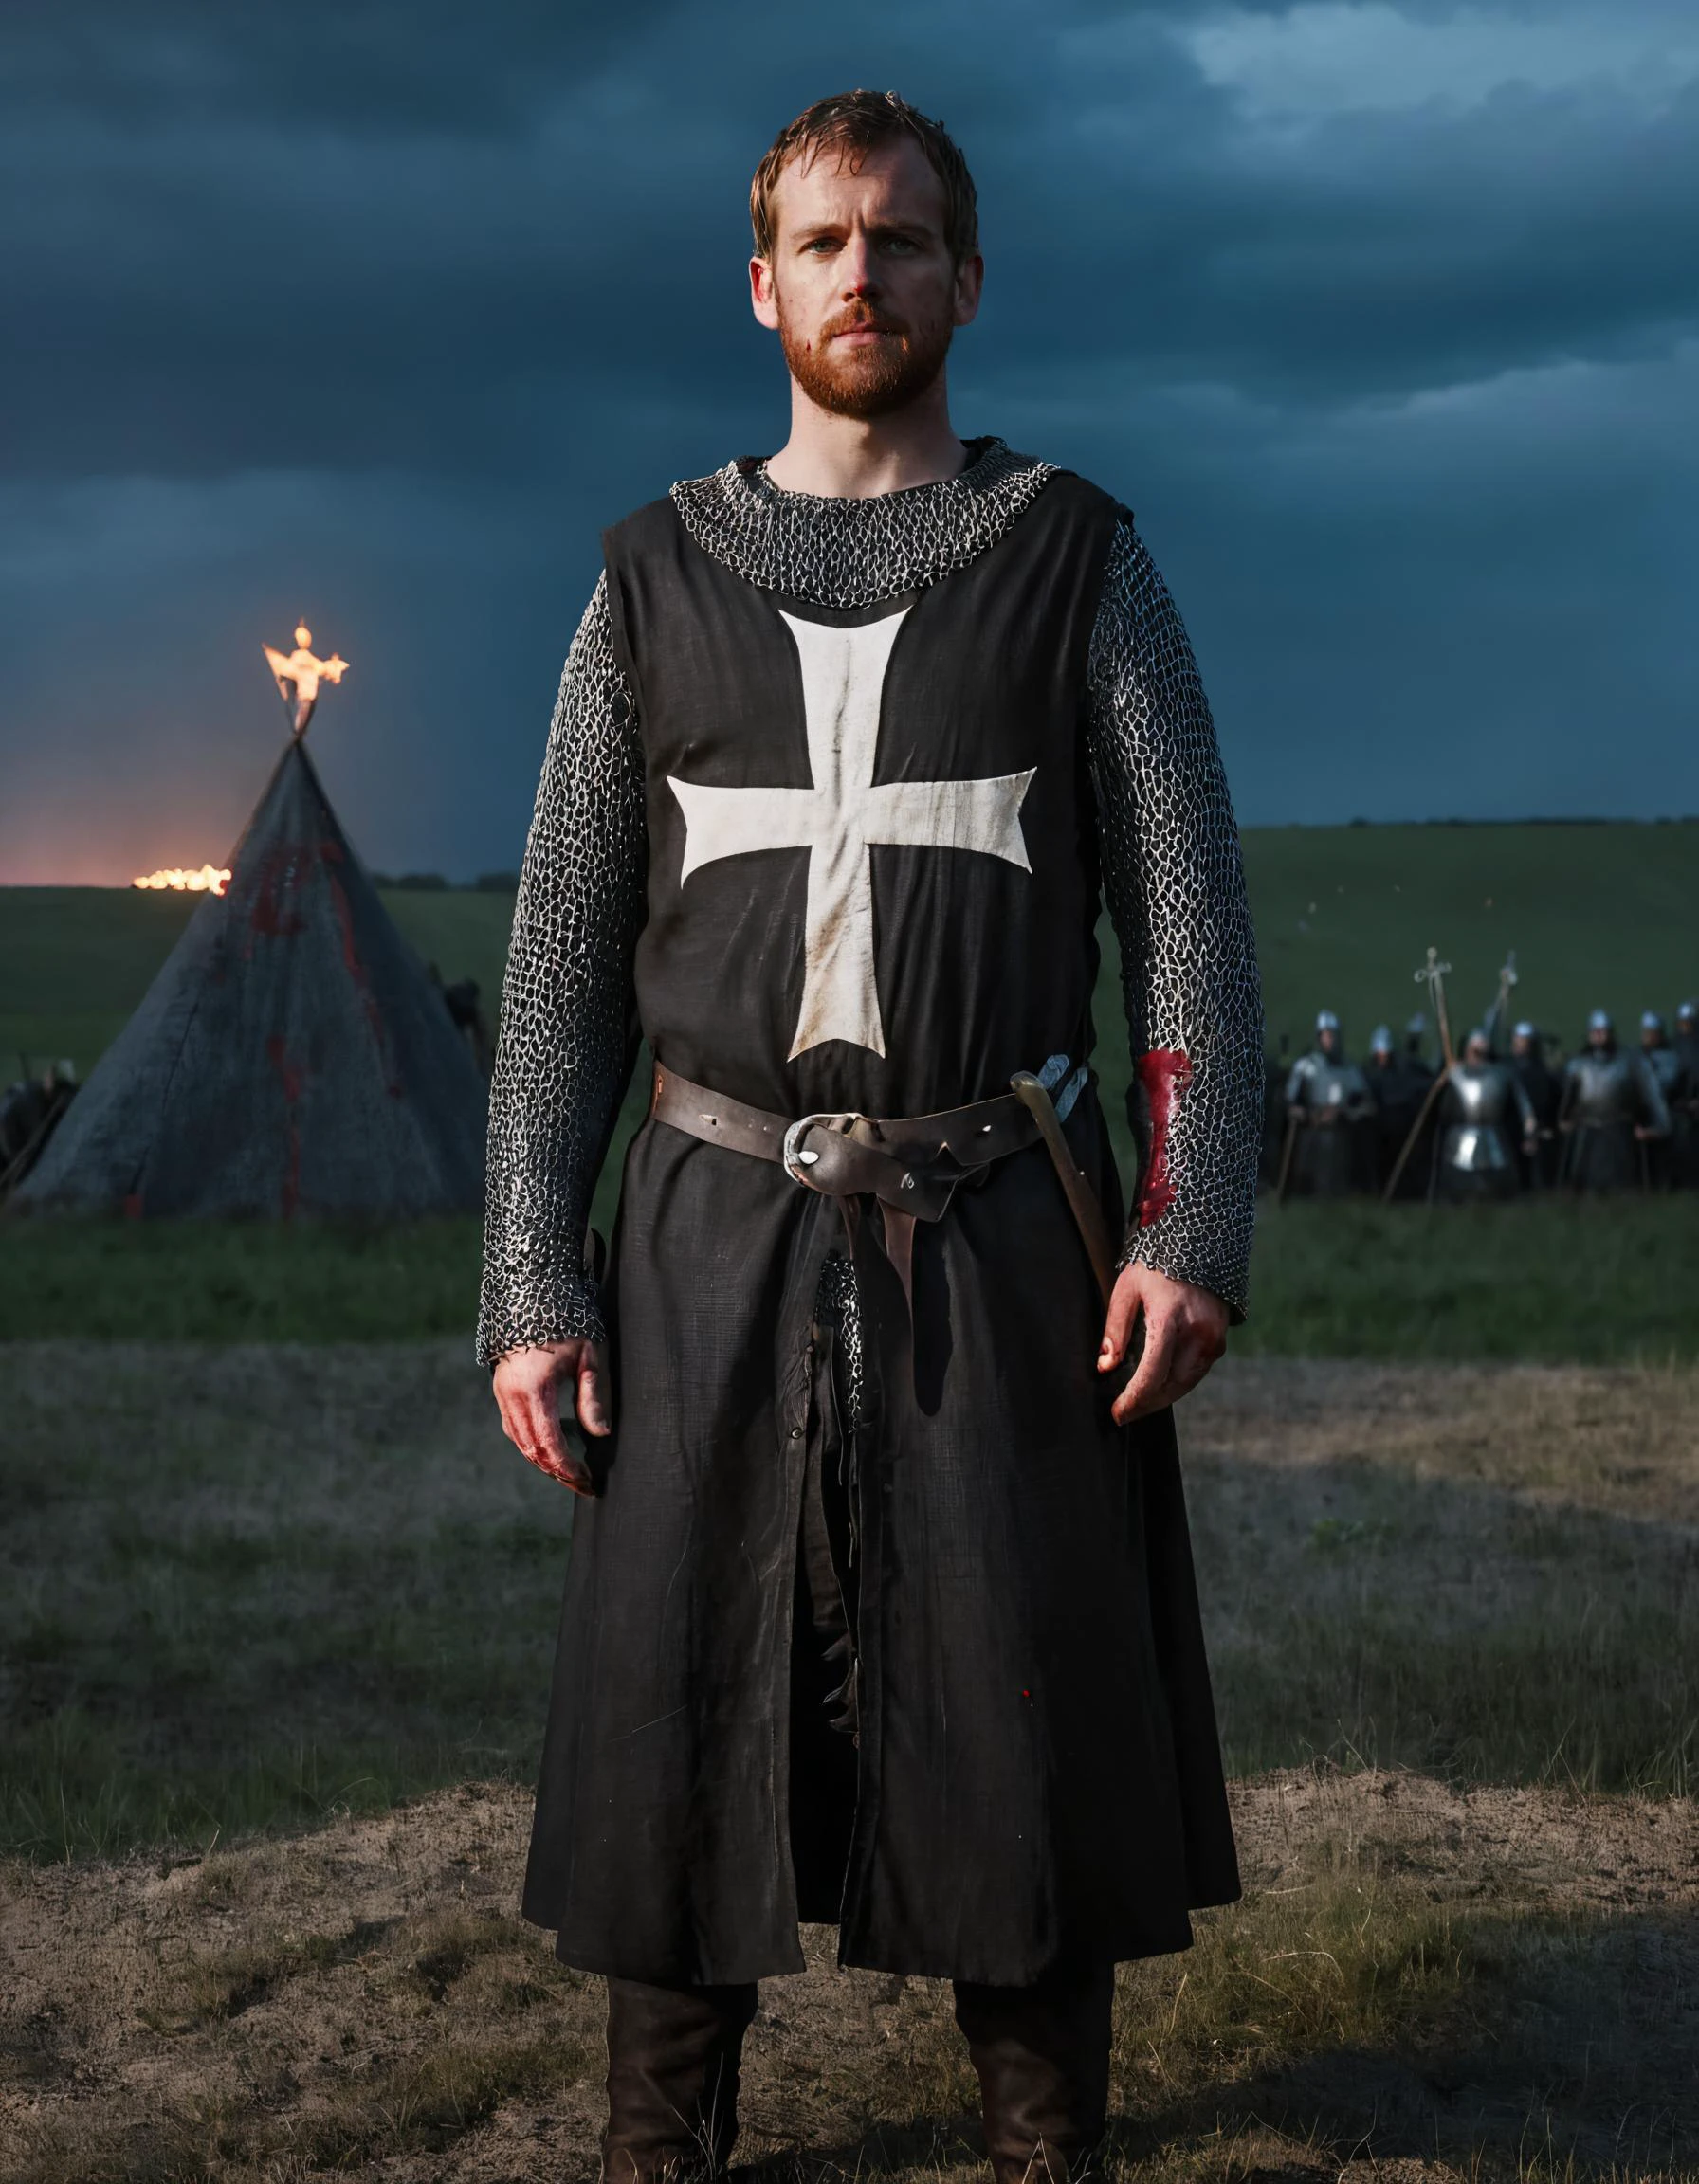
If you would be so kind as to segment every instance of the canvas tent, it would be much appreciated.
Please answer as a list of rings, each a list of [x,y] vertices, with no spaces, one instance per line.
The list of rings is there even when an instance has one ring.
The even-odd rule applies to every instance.
[[[405,1216],[479,1210],[482,1200],[486,1089],[433,981],[398,932],[342,831],[300,737],[289,743],[232,857],[227,892],[204,900],[131,1020],[98,1065],[12,1202],[22,1210],[116,1210],[142,1216],[345,1214]]]

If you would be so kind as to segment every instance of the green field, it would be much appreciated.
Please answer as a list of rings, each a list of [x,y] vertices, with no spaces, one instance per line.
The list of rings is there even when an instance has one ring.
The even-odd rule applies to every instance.
[[[64,1056],[85,1077],[137,1004],[203,899],[126,888],[0,888],[0,1083],[15,1075],[22,1056],[36,1067]],[[435,962],[448,983],[469,976],[478,980],[493,1019],[512,918],[512,896],[501,893],[393,889],[382,894],[390,914],[425,960]]]
[[[1459,1028],[1489,1003],[1507,951],[1515,950],[1522,977],[1516,1004],[1573,1046],[1589,1009],[1608,1006],[1626,1026],[1647,1006],[1672,1012],[1680,999],[1699,992],[1699,823],[1449,826],[1250,829],[1244,843],[1263,972],[1271,1047],[1286,1034],[1299,1046],[1318,1007],[1337,1008],[1359,1048],[1377,1020],[1400,1025],[1422,1000],[1412,976],[1431,942],[1453,964],[1452,992]],[[85,1074],[135,1006],[193,910],[194,900],[119,889],[0,888],[0,1075],[11,1073],[13,1056],[70,1057]],[[450,979],[476,977],[493,1015],[513,905],[503,893],[393,889],[383,897],[407,937]],[[1119,1009],[1110,993],[1098,1015],[1106,1048],[1112,1044]]]
[[[1684,823],[1367,827],[1251,830],[1244,841],[1272,1047],[1284,1032],[1301,1046],[1318,1006],[1333,1006],[1344,1020],[1348,1042],[1361,1050],[1378,1020],[1399,1026],[1422,1001],[1413,978],[1431,943],[1452,964],[1452,1011],[1458,1034],[1488,1009],[1507,952],[1515,950],[1520,978],[1514,1007],[1574,1046],[1589,1010],[1604,1006],[1628,1028],[1648,1007],[1672,1016],[1680,1000],[1699,992],[1699,821]]]
[[[1231,1338],[1233,1355],[1246,1356],[1661,1366],[1699,1360],[1699,1210],[1690,1196],[1602,1204],[1549,1199],[1500,1208],[1457,1209],[1364,1203],[1263,1205],[1253,1262],[1251,1320]],[[140,1223],[13,1219],[0,1223],[0,1339],[154,1340],[393,1343],[443,1336],[460,1340],[468,1369],[480,1267],[480,1224],[469,1218],[390,1228],[322,1224]],[[617,1175],[611,1163],[598,1197],[597,1223],[610,1224]]]

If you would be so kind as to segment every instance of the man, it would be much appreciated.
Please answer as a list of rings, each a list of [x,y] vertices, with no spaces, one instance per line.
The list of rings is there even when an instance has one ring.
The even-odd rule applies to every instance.
[[[1672,1161],[1677,1188],[1699,1189],[1699,1001],[1684,1001],[1677,1010],[1674,1049],[1681,1065],[1681,1082],[1672,1118],[1673,1130]]]
[[[842,1962],[949,1978],[983,2091],[987,2142],[998,2179],[1083,2176],[1105,2121],[1113,1962],[1187,1945],[1189,1910],[1238,1892],[1169,1407],[1205,1374],[1243,1305],[1258,1145],[1261,1010],[1235,830],[1204,699],[1179,621],[1125,511],[1080,479],[951,428],[943,366],[953,331],[974,318],[981,279],[972,179],[949,137],[892,94],[826,100],[780,134],[752,186],[752,303],[791,370],[792,434],[778,454],[685,483],[605,535],[605,570],[568,659],[520,891],[495,1082],[482,1342],[507,1432],[536,1465],[587,1498],[578,1511],[524,1902],[571,1964],[609,1975],[609,2177],[712,2174],[735,2135],[739,2056],[761,1977],[801,1969],[797,1920],[837,1921]],[[1089,1254],[1121,1208],[1087,1056],[1100,878],[1122,940],[1143,1160],[1105,1315]],[[584,1223],[640,1028],[656,1058],[650,1116],[630,1148],[606,1289],[583,1273]],[[588,1443],[575,1451],[557,1419],[570,1394]]]
[[[1536,1025],[1530,1020],[1521,1020],[1513,1027],[1510,1065],[1533,1112],[1536,1123],[1536,1138],[1532,1148],[1525,1146],[1518,1156],[1524,1189],[1547,1188],[1556,1180],[1559,1111],[1562,1098],[1562,1081],[1546,1063],[1542,1037]]]
[[[1373,1151],[1369,1137],[1375,1115],[1369,1085],[1361,1068],[1346,1060],[1338,1014],[1325,1008],[1317,1014],[1314,1046],[1293,1065],[1286,1088],[1288,1126],[1294,1133],[1289,1188],[1298,1195],[1336,1197],[1370,1188]]]
[[[1443,1200],[1460,1203],[1514,1196],[1519,1186],[1517,1149],[1530,1161],[1539,1137],[1535,1112],[1518,1077],[1508,1065],[1493,1060],[1489,1033],[1483,1026],[1469,1032],[1462,1057],[1447,1070],[1445,1087],[1439,1096],[1439,1136],[1433,1175],[1432,1193]]]
[[[73,1061],[66,1059],[49,1065],[39,1079],[27,1077],[0,1092],[0,1193],[10,1193],[38,1160],[80,1088]]]
[[[1606,1192],[1647,1189],[1649,1180],[1648,1146],[1670,1136],[1670,1115],[1660,1087],[1642,1056],[1618,1050],[1612,1017],[1600,1009],[1589,1016],[1586,1046],[1566,1065],[1559,1128],[1564,1139],[1562,1179],[1575,1191]]]
[[[1397,1169],[1404,1148],[1420,1117],[1430,1080],[1426,1073],[1398,1052],[1390,1026],[1378,1026],[1372,1035],[1366,1078],[1375,1112],[1375,1187],[1383,1192]],[[1397,1193],[1401,1197],[1420,1196],[1424,1188],[1425,1171],[1419,1158],[1413,1156],[1403,1166]]]
[[[1668,1191],[1677,1185],[1676,1136],[1685,1100],[1684,1069],[1681,1055],[1672,1044],[1663,1014],[1650,1010],[1643,1011],[1640,1021],[1640,1045],[1643,1063],[1656,1083],[1670,1116],[1670,1131],[1667,1137],[1650,1143],[1647,1149],[1648,1177],[1653,1188]]]

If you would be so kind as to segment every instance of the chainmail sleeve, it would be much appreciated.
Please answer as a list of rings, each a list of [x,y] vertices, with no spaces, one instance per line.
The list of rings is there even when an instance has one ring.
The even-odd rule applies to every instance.
[[[478,1358],[487,1365],[514,1347],[607,1332],[582,1252],[593,1191],[634,1058],[631,956],[644,916],[647,851],[643,763],[633,696],[613,652],[605,575],[598,583],[568,655],[550,733],[516,905],[490,1102],[484,1270],[478,1338]]]
[[[1235,822],[1207,701],[1184,628],[1160,574],[1124,511],[1113,539],[1090,648],[1087,735],[1105,891],[1119,943],[1134,1072],[1129,1106],[1142,1165],[1121,1266],[1136,1262],[1215,1292],[1242,1319],[1247,1299],[1264,1083],[1261,994]]]

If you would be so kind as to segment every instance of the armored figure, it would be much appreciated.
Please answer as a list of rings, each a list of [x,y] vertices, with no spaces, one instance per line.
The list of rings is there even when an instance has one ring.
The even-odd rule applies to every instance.
[[[1644,1147],[1670,1135],[1671,1121],[1668,1105],[1654,1075],[1641,1055],[1618,1050],[1612,1018],[1600,1010],[1589,1018],[1586,1048],[1570,1060],[1565,1072],[1560,1128],[1565,1138],[1562,1178],[1575,1191],[1608,1192],[1648,1188],[1649,1174]]]
[[[1672,1104],[1672,1163],[1676,1188],[1699,1189],[1699,1001],[1684,1001],[1677,1012],[1673,1048],[1681,1065],[1682,1078]]]
[[[1681,1057],[1670,1041],[1664,1018],[1658,1011],[1647,1010],[1641,1016],[1641,1051],[1667,1101],[1672,1098],[1683,1072]]]
[[[1424,1066],[1398,1051],[1389,1027],[1379,1026],[1372,1036],[1366,1078],[1375,1109],[1375,1182],[1378,1190],[1384,1192],[1419,1119],[1431,1080]],[[1426,1170],[1419,1149],[1405,1164],[1399,1177],[1398,1195],[1404,1197],[1418,1195]]]
[[[68,1059],[49,1065],[40,1078],[26,1078],[0,1091],[0,1197],[20,1183],[38,1159],[79,1089],[74,1065]]]
[[[1536,1136],[1531,1147],[1525,1141],[1517,1151],[1524,1188],[1548,1188],[1557,1178],[1559,1112],[1562,1094],[1562,1081],[1545,1061],[1539,1030],[1533,1022],[1525,1019],[1514,1025],[1510,1065],[1535,1116]]]
[[[1661,1013],[1650,1010],[1643,1012],[1640,1022],[1642,1060],[1656,1082],[1671,1114],[1671,1132],[1668,1137],[1649,1142],[1646,1149],[1648,1178],[1652,1188],[1666,1191],[1676,1187],[1676,1117],[1684,1103],[1684,1070],[1681,1057],[1670,1042],[1667,1026]]]
[[[1362,1069],[1345,1060],[1338,1016],[1325,1009],[1317,1015],[1314,1046],[1294,1064],[1286,1085],[1286,1101],[1292,1139],[1289,1189],[1301,1196],[1336,1197],[1365,1190],[1371,1185],[1375,1103]]]
[[[1516,1143],[1528,1152],[1537,1140],[1537,1120],[1530,1101],[1513,1068],[1492,1057],[1487,1031],[1476,1028],[1467,1038],[1463,1059],[1451,1065],[1440,1100],[1440,1133],[1432,1179],[1432,1194],[1455,1203],[1513,1196],[1518,1189]]]

